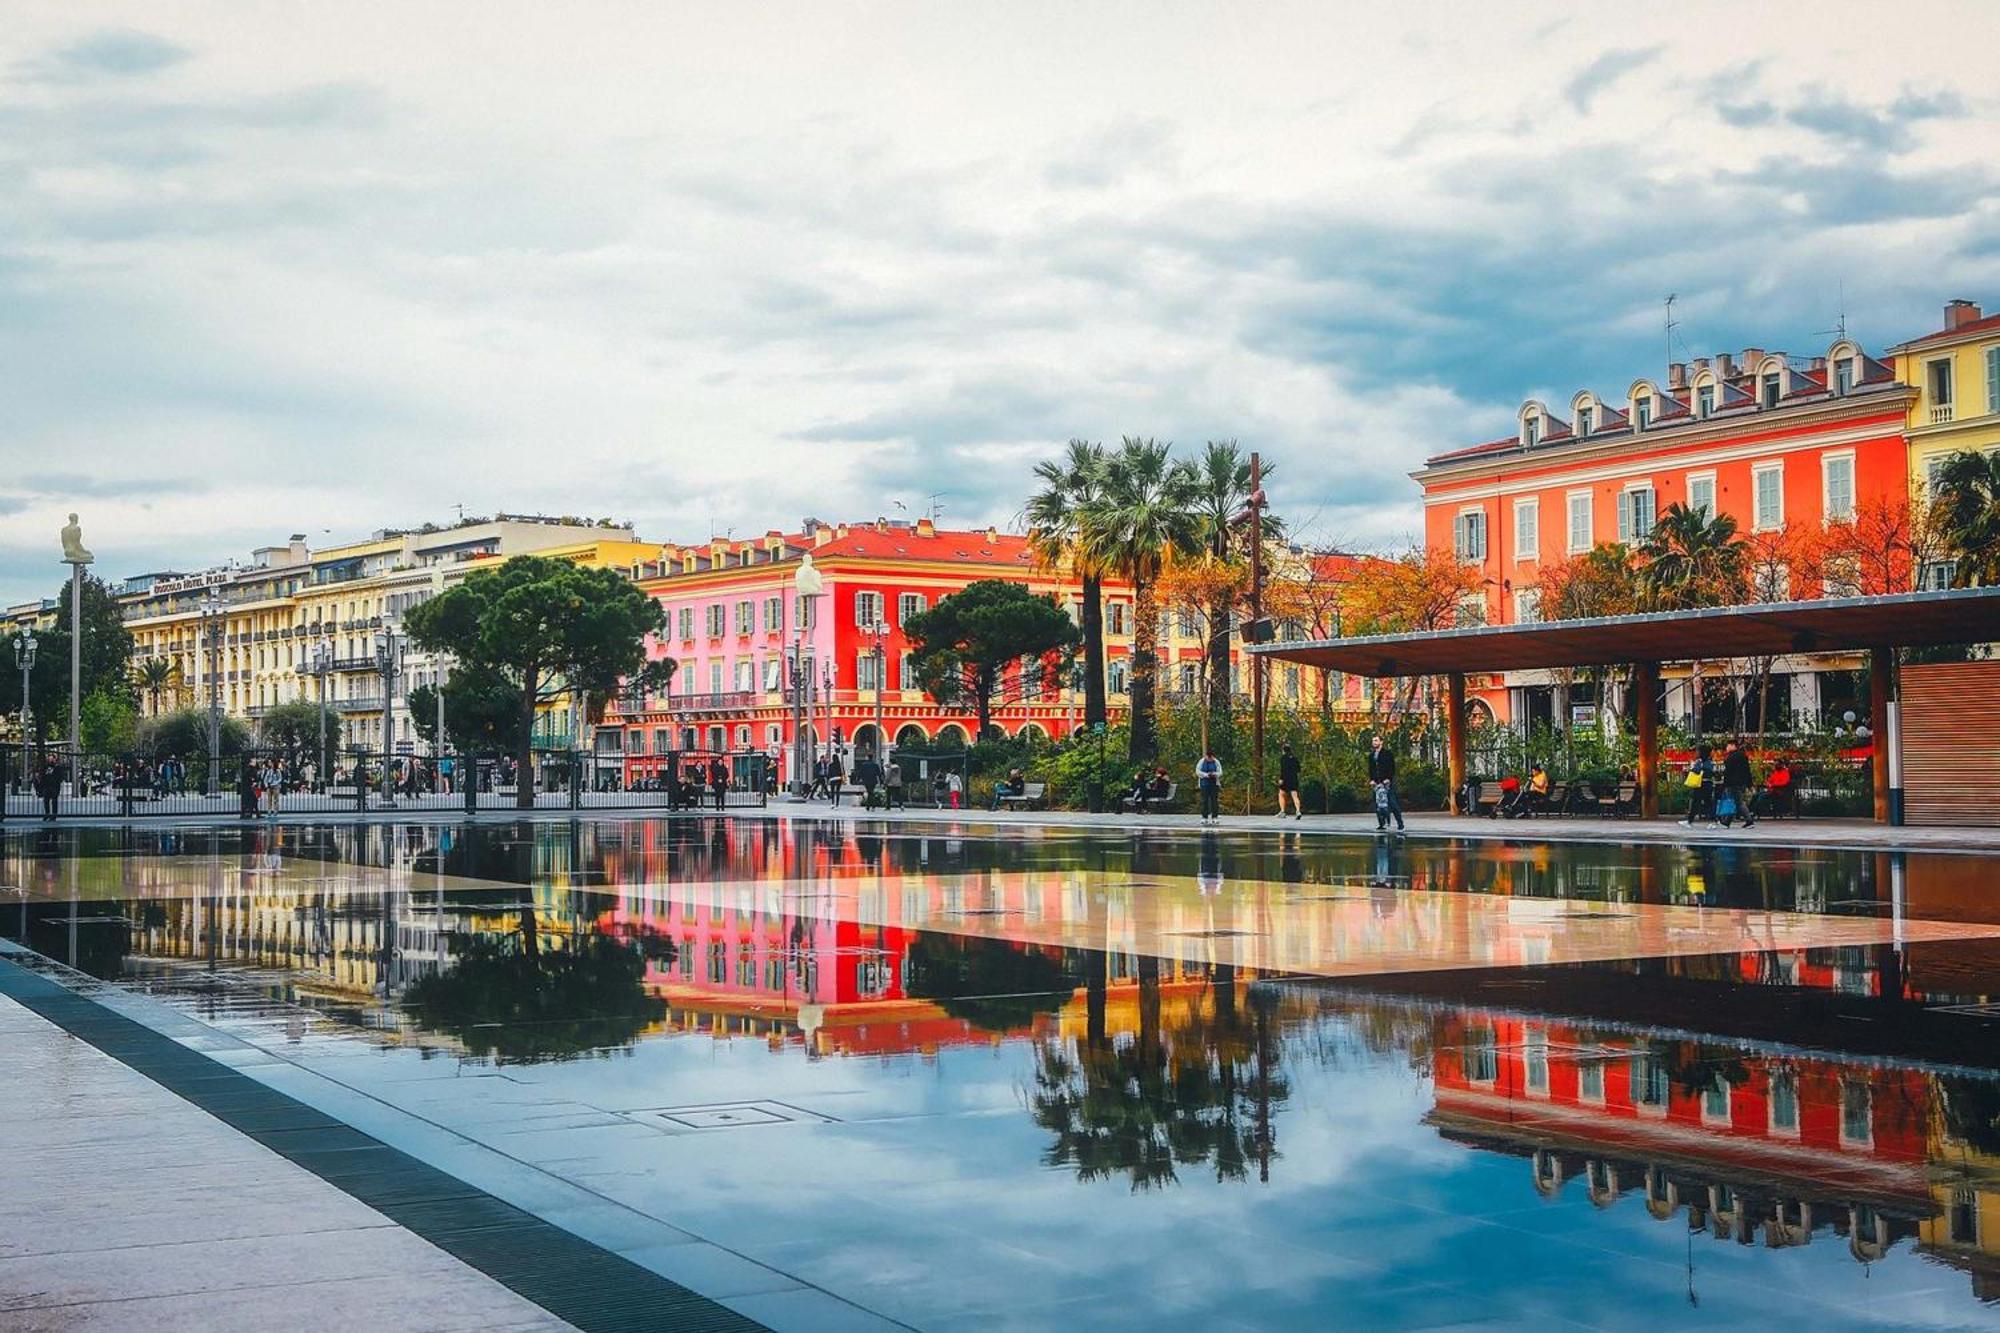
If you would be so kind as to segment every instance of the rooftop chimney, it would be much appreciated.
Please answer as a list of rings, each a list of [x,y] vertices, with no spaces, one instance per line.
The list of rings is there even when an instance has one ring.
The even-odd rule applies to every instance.
[[[1686,362],[1671,362],[1668,366],[1668,386],[1672,389],[1678,389],[1685,388],[1688,382]]]
[[[1944,310],[1945,320],[1945,331],[1953,331],[1982,318],[1981,307],[1972,301],[1964,299],[1955,299],[1947,302]]]
[[[1731,355],[1727,352],[1716,354],[1715,363],[1718,377],[1724,380],[1734,379],[1738,372]]]
[[[915,530],[917,537],[932,538],[936,536],[936,530],[934,522],[929,516],[917,518]]]
[[[1746,347],[1741,354],[1742,368],[1745,373],[1755,373],[1758,365],[1764,355],[1763,349],[1752,347]]]

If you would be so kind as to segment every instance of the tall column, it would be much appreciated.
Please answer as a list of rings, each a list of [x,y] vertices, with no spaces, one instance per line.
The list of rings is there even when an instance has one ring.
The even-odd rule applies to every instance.
[[[1873,814],[1876,822],[1887,823],[1891,820],[1889,753],[1891,730],[1889,712],[1894,683],[1894,651],[1887,648],[1870,649],[1870,727],[1874,753],[1871,765],[1873,793]]]
[[[1464,672],[1451,672],[1448,677],[1447,728],[1447,751],[1449,787],[1449,808],[1456,814],[1466,813],[1461,807],[1461,792],[1466,780],[1466,683]]]
[[[72,784],[81,780],[80,725],[80,664],[82,637],[80,605],[83,592],[84,563],[71,561],[71,649],[68,735]]]
[[[1658,663],[1642,662],[1634,665],[1632,688],[1636,692],[1635,709],[1638,746],[1637,779],[1639,808],[1643,818],[1655,818],[1659,815],[1658,772]]]

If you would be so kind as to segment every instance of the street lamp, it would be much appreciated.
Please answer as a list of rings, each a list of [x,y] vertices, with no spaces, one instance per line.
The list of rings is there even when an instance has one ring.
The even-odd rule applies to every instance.
[[[886,638],[889,626],[878,619],[871,628],[874,641],[873,653],[875,662],[875,757],[879,764],[887,761],[887,741],[884,717],[884,692],[886,688]]]
[[[792,664],[794,747],[792,770],[793,787],[796,794],[803,796],[809,789],[809,772],[812,760],[805,740],[806,698],[812,684],[811,674],[806,665],[804,636],[808,624],[813,618],[813,606],[823,587],[823,577],[814,565],[810,553],[805,553],[793,577],[795,642]]]
[[[332,644],[322,639],[312,646],[312,671],[318,678],[318,710],[319,736],[318,763],[315,775],[317,787],[324,792],[328,774],[328,676],[332,667],[333,655]]]
[[[21,691],[22,695],[21,724],[22,743],[24,747],[30,743],[31,729],[30,683],[32,670],[35,664],[38,647],[38,642],[31,627],[16,638],[14,646],[16,666],[22,677]]]
[[[395,620],[385,618],[381,636],[376,646],[376,664],[383,682],[382,719],[382,803],[385,808],[394,808],[394,772],[392,762],[394,734],[393,721],[394,688],[400,665],[400,644]]]
[[[220,666],[225,609],[219,594],[212,589],[202,601],[199,611],[201,632],[208,651],[208,681],[209,705],[207,794],[213,796],[220,791],[220,755],[221,721]]]

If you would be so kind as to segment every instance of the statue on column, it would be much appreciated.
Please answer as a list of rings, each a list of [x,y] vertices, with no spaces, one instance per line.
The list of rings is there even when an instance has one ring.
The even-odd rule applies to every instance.
[[[61,539],[63,547],[63,562],[75,565],[83,565],[92,563],[94,558],[91,552],[82,545],[80,528],[77,514],[73,513],[68,515],[69,522],[61,529]]]

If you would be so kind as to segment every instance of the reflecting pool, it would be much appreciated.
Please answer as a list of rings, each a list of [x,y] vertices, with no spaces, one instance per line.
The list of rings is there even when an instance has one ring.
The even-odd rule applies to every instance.
[[[1113,837],[1065,829],[683,818],[192,830],[37,829],[4,841],[0,931],[197,1049],[718,1299],[813,1288],[843,1298],[854,1315],[928,1328],[1412,1326],[1555,1321],[1593,1326],[1783,1318],[1828,1327],[2000,1325],[2000,928],[1993,861],[1972,856],[1721,847],[1525,846],[1193,830]]]

